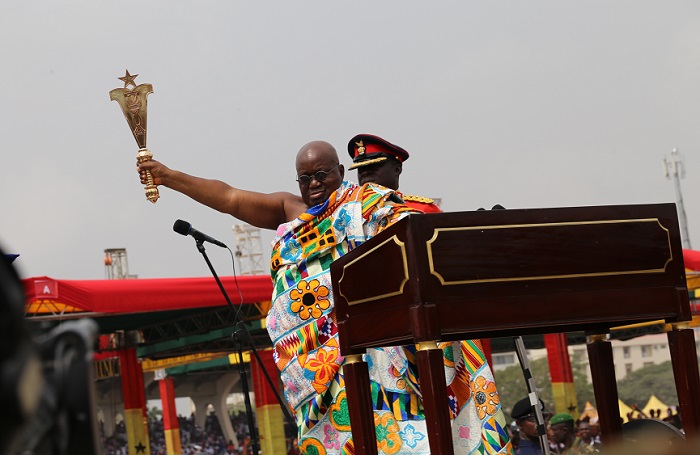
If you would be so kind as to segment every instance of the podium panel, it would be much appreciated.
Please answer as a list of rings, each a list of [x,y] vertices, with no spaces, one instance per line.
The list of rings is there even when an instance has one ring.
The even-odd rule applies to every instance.
[[[425,340],[442,340],[570,331],[605,331],[614,326],[651,320],[686,321],[691,318],[688,302],[676,210],[673,204],[484,211],[412,215],[393,225],[370,241],[337,260],[331,266],[338,326],[344,326],[340,345],[345,355],[359,349],[390,344],[408,344]]]

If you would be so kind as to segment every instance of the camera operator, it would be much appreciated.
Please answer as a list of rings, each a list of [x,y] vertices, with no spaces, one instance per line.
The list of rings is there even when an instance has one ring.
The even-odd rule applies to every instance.
[[[91,367],[92,349],[98,334],[97,324],[89,319],[65,322],[51,330],[32,337],[27,329],[23,315],[25,300],[23,287],[17,272],[10,262],[11,257],[0,250],[0,410],[0,453],[10,455],[61,455],[65,454],[92,455],[99,453],[96,437],[97,422],[94,416],[94,384]]]

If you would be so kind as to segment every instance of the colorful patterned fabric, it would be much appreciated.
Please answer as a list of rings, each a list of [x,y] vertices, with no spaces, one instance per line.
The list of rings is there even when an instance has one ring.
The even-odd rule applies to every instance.
[[[412,211],[396,201],[393,191],[370,184],[361,187],[345,181],[340,188],[323,204],[313,207],[297,219],[279,226],[273,245],[271,268],[274,285],[272,306],[267,318],[267,328],[274,345],[274,359],[280,371],[287,400],[296,415],[299,434],[299,446],[302,454],[354,454],[342,368],[343,360],[339,350],[330,275],[331,262],[372,237],[389,225]],[[476,341],[443,344],[446,366],[456,454],[512,452],[506,433],[506,425],[491,372]],[[365,357],[369,367],[376,433],[380,454],[430,454],[413,346],[369,349]]]

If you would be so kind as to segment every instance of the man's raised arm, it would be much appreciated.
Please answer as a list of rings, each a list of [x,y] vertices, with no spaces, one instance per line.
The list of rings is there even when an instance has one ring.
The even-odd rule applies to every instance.
[[[152,160],[138,165],[138,169],[142,183],[146,183],[146,171],[150,171],[156,185],[162,185],[185,195],[200,203],[223,213],[227,213],[240,220],[260,228],[275,229],[281,224],[295,218],[307,209],[301,197],[287,192],[279,192],[267,194],[238,189],[218,180],[200,178],[169,168],[158,161]]]

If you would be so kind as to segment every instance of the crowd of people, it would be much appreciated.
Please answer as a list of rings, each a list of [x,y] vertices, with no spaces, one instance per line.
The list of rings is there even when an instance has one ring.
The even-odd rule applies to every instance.
[[[231,423],[239,444],[225,438],[218,419],[215,413],[207,415],[203,427],[196,424],[194,413],[189,417],[178,416],[182,455],[251,455],[252,453],[250,433],[246,415],[242,412],[230,414]],[[116,424],[112,435],[105,437],[105,428],[101,428],[103,453],[107,455],[128,455],[127,431],[123,420]],[[167,451],[163,422],[161,418],[149,418],[148,423],[150,450],[151,455],[165,455]],[[294,453],[293,448],[293,435],[288,435],[288,445],[290,449],[290,455]]]
[[[218,418],[214,413],[207,415],[203,427],[196,425],[194,413],[189,417],[178,416],[182,455],[252,455],[250,433],[245,414],[241,412],[230,414],[231,423],[239,443],[228,440],[224,437]],[[541,410],[547,425],[547,439],[551,454],[578,455],[582,454],[599,453],[602,447],[600,428],[597,418],[585,417],[581,419],[574,419],[569,413],[549,414],[541,402]],[[508,427],[515,455],[539,455],[543,453],[540,445],[536,419],[527,397],[515,404],[511,413],[514,422]],[[123,420],[115,425],[112,436],[106,437],[102,427],[102,446],[106,455],[128,455],[127,433]],[[159,418],[149,418],[148,424],[151,455],[163,455],[167,453],[163,421]],[[647,414],[638,410],[628,415],[628,421],[651,419],[665,422],[682,431],[680,415],[674,408],[668,408],[665,416],[661,410],[655,410]],[[300,455],[295,425],[290,421],[285,429],[287,444],[287,455]]]
[[[661,409],[652,409],[646,413],[634,406],[633,405],[632,411],[627,413],[627,421],[639,419],[653,419],[666,422],[671,425],[680,430],[682,430],[682,424],[680,415],[677,411],[677,407],[667,407],[665,415]]]
[[[551,454],[580,455],[601,452],[602,444],[598,419],[587,416],[581,419],[575,419],[571,414],[561,413],[550,415],[546,410],[544,404],[540,399],[540,411],[545,422],[546,432],[546,440]],[[511,414],[513,421],[509,429],[515,455],[543,455],[537,418],[528,398],[524,398],[514,405]],[[623,439],[626,435],[625,430],[635,431],[639,430],[646,431],[649,435],[649,425],[656,425],[663,421],[665,437],[672,439],[675,432],[682,433],[682,424],[680,414],[675,408],[668,408],[665,417],[660,409],[652,411],[647,414],[636,409],[627,415],[627,424],[623,426]],[[657,431],[662,434],[657,428],[650,431]]]

